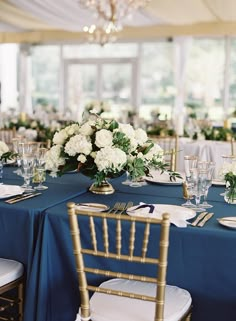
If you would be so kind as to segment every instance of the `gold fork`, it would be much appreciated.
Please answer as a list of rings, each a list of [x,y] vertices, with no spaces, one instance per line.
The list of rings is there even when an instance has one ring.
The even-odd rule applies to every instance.
[[[122,214],[125,210],[126,208],[126,204],[127,203],[123,202],[122,203],[121,202],[118,210],[120,212],[117,214]]]
[[[116,213],[119,209],[121,203],[120,202],[116,202],[113,207],[110,208],[110,211],[109,209],[107,213]]]

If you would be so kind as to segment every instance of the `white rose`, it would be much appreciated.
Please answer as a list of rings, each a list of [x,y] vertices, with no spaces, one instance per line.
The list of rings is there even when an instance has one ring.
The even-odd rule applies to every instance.
[[[96,146],[100,148],[108,146],[111,146],[112,144],[113,137],[112,132],[109,131],[105,129],[102,129],[97,132],[96,133],[95,142]]]

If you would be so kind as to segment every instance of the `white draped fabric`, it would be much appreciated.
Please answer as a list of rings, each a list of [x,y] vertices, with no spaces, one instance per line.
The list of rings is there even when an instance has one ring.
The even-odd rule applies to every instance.
[[[222,155],[231,155],[231,143],[222,141],[192,141],[187,138],[180,138],[179,147],[177,170],[184,173],[184,155],[194,155],[198,156],[199,160],[206,161],[210,161],[215,162],[216,166],[215,167],[215,177],[217,177],[219,171],[223,164],[223,160]]]
[[[124,39],[132,37],[137,38],[151,38],[161,36],[192,35],[230,35],[236,33],[236,0],[152,0],[147,7],[133,15],[133,19],[127,19],[123,22],[125,27],[122,35]],[[39,41],[57,38],[75,38],[75,33],[82,31],[83,26],[93,23],[96,18],[92,13],[79,5],[79,0],[46,0],[42,1],[34,0],[0,0],[0,42],[5,42],[9,41],[14,42],[32,41],[32,39]],[[14,28],[27,32],[27,34],[13,33]]]

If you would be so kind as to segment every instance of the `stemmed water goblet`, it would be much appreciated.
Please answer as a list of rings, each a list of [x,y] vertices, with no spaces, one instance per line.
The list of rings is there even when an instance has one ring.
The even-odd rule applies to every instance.
[[[35,157],[31,154],[23,154],[21,161],[21,175],[24,179],[24,183],[22,187],[24,188],[24,192],[29,193],[29,192],[33,192],[35,190],[30,185],[30,181],[33,176],[33,172],[35,164]]]
[[[39,184],[34,188],[37,190],[44,190],[49,188],[43,184],[46,178],[45,164],[46,160],[45,158],[46,152],[49,150],[46,148],[39,148],[36,160],[35,173],[35,179]]]
[[[195,168],[197,167],[198,159],[198,157],[194,155],[186,155],[185,157],[184,155],[184,160],[185,176],[185,180],[183,183],[184,198],[187,200],[186,202],[182,204],[182,206],[191,208],[195,206],[191,201],[192,196],[193,198],[191,191],[192,187],[191,174],[190,169]]]
[[[208,168],[206,170],[206,184],[203,197],[203,202],[199,205],[202,206],[204,208],[211,208],[214,206],[207,202],[207,198],[209,189],[212,184],[212,181],[215,168],[215,163],[213,162],[208,162]]]
[[[206,172],[207,171],[196,168],[194,168],[190,170],[191,174],[191,178],[190,178],[192,185],[192,195],[195,196],[195,201],[196,205],[193,207],[191,207],[194,211],[199,212],[205,211],[204,210],[200,205],[201,195],[203,197],[206,186]]]
[[[16,163],[18,168],[14,171],[15,174],[20,175],[21,173],[21,168],[20,170],[21,164],[21,156],[19,146],[19,144],[23,142],[22,139],[22,137],[18,136],[20,137],[13,138],[12,141],[12,145],[13,151],[16,155]]]

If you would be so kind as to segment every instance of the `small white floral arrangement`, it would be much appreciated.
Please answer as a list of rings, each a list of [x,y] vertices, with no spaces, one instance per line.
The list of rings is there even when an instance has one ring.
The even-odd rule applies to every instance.
[[[230,202],[236,202],[236,157],[235,160],[232,156],[232,162],[226,162],[223,166],[220,171],[220,176],[223,177],[226,183],[226,197],[229,201]]]
[[[13,158],[15,155],[14,153],[10,151],[8,146],[5,142],[1,141],[0,142],[0,160],[5,161],[13,159]]]
[[[98,117],[96,120],[90,120],[81,124],[75,123],[68,126],[56,133],[53,138],[53,145],[46,155],[46,169],[50,171],[52,176],[61,175],[67,171],[77,170],[95,180],[95,183],[98,187],[106,178],[119,176],[126,171],[134,179],[148,175],[150,168],[157,168],[164,171],[168,165],[163,162],[163,151],[160,146],[148,139],[146,132],[142,129],[134,129],[131,125],[118,123],[114,120],[106,120]],[[171,178],[175,178],[179,174],[169,171]]]

